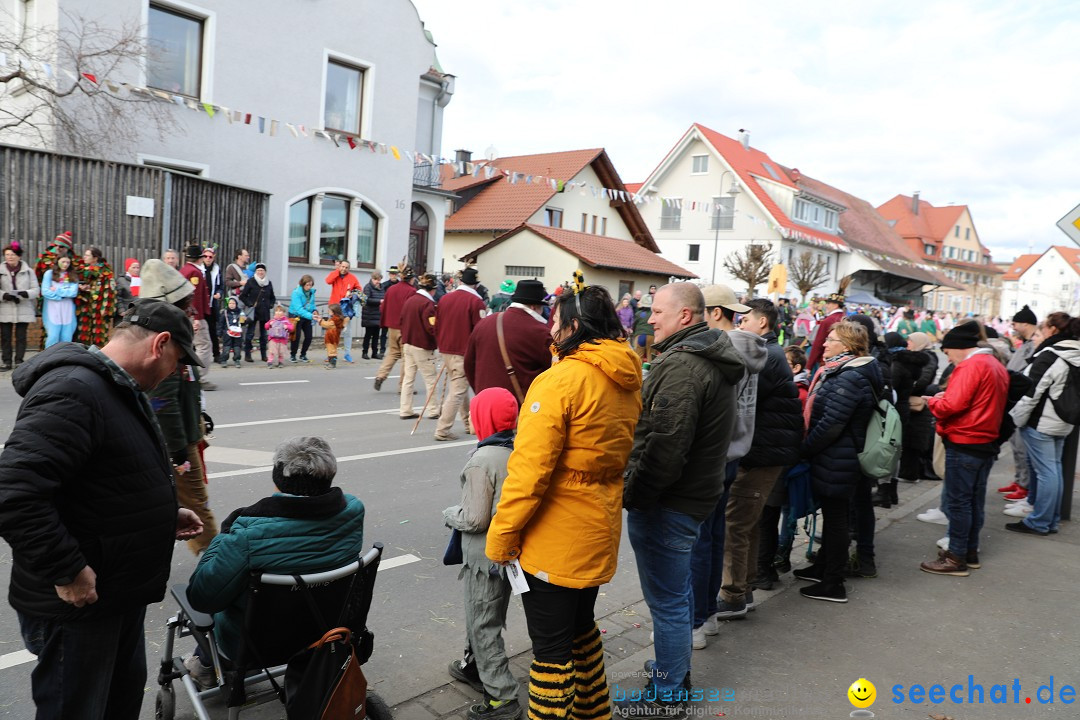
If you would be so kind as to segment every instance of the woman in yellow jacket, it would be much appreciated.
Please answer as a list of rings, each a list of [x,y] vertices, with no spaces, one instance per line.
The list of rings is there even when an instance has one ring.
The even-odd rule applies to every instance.
[[[633,443],[633,434],[641,407],[641,362],[625,341],[610,295],[600,286],[560,296],[553,310],[551,331],[556,363],[533,381],[522,405],[515,449],[508,462],[508,474],[487,538],[486,553],[491,560],[505,564],[518,559],[531,589],[522,597],[534,653],[529,686],[529,717],[538,720],[558,720],[572,714],[578,720],[609,718],[611,713],[601,637],[593,616],[598,587],[614,577],[621,534],[623,474]]]

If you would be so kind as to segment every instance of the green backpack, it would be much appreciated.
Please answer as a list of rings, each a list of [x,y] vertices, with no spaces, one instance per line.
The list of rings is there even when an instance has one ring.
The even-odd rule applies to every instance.
[[[860,467],[864,475],[872,479],[887,479],[891,478],[897,466],[902,448],[902,429],[900,417],[895,407],[886,398],[879,398],[876,391],[872,389],[874,400],[874,408],[867,426],[863,449],[858,455]]]

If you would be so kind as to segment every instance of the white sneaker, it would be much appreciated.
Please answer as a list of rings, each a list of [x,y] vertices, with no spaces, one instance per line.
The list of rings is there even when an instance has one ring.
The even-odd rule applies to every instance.
[[[940,549],[944,550],[948,550],[949,544],[949,537],[945,536],[936,542],[936,544]]]
[[[184,660],[184,664],[196,685],[201,689],[209,689],[217,686],[213,667],[208,666],[204,666],[199,658],[193,654]]]
[[[1033,508],[1033,506],[1025,499],[1009,503],[1004,507],[1009,508],[1024,507]]]
[[[1007,508],[1002,512],[1007,516],[1021,518],[1025,517],[1033,512],[1033,507],[1029,505],[1018,505],[1016,506]]]
[[[704,624],[700,627],[692,630],[692,648],[696,650],[704,649],[707,645],[707,640]]]
[[[718,623],[715,615],[709,617],[701,626],[705,635],[708,636],[713,636],[718,635],[719,631]]]
[[[924,512],[917,515],[917,520],[929,523],[935,524],[948,525],[948,520],[945,514],[938,508],[931,508]]]

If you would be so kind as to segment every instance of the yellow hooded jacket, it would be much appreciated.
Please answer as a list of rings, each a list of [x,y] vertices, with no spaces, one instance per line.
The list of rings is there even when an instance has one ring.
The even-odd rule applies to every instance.
[[[585,343],[533,380],[522,406],[515,443],[498,507],[487,534],[486,555],[497,563],[519,558],[523,569],[544,581],[568,588],[594,587],[609,581],[615,573],[622,520],[623,475],[632,446],[635,427],[641,410],[641,362],[626,342],[603,340],[597,344]]]

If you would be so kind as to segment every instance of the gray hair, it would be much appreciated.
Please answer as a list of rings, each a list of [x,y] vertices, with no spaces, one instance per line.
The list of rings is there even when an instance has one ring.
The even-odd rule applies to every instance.
[[[672,293],[677,308],[685,307],[690,310],[692,315],[699,319],[703,318],[705,311],[705,301],[701,289],[697,286],[689,282],[677,282],[667,284],[658,289],[657,293],[665,290]]]
[[[285,441],[276,448],[273,459],[273,465],[282,467],[282,473],[284,477],[300,476],[330,483],[336,475],[337,469],[336,459],[330,446],[323,438],[315,436],[298,436]]]

